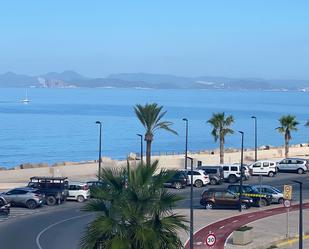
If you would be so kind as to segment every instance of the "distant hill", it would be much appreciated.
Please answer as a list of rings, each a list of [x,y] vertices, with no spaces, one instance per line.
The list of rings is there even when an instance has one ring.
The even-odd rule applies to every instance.
[[[99,87],[130,88],[143,88],[166,89],[210,89],[255,90],[296,90],[309,91],[309,80],[272,80],[257,78],[239,78],[217,77],[208,76],[190,77],[184,77],[171,75],[161,74],[135,73],[128,73],[112,74],[104,78],[88,78],[72,70],[68,70],[60,73],[56,72],[51,72],[36,76],[30,76],[8,72],[0,75],[0,87],[32,87],[59,88],[86,87],[92,88]]]

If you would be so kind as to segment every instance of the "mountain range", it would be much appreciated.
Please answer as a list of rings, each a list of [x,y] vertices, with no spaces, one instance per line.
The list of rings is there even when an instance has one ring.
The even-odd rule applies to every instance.
[[[112,74],[104,78],[94,78],[86,77],[74,71],[65,71],[61,73],[51,72],[41,75],[31,76],[9,72],[0,75],[0,87],[20,87],[24,88],[29,87],[62,88],[88,87],[91,88],[97,87],[126,88],[143,88],[166,89],[216,89],[251,90],[296,90],[309,91],[309,80],[281,80],[279,79],[273,80],[258,78],[239,78],[217,77],[206,76],[192,77],[185,77],[163,74],[135,73],[128,73]]]

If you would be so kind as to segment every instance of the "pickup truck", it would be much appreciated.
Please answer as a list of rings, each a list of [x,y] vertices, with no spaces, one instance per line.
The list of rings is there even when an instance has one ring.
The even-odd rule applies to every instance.
[[[68,182],[67,177],[39,177],[35,176],[30,178],[30,182],[28,183],[28,187],[36,188],[39,189],[40,193],[44,194],[45,196],[46,204],[52,206],[56,204],[60,204],[65,201],[66,201],[68,194]]]

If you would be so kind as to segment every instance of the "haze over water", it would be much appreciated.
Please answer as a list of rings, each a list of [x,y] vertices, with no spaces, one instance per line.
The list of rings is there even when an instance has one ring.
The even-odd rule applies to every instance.
[[[258,117],[258,145],[283,145],[283,137],[274,129],[279,126],[278,119],[281,115],[294,114],[300,123],[298,132],[292,133],[292,143],[308,142],[309,128],[304,127],[304,123],[309,118],[308,111],[309,102],[308,93],[298,92],[229,91],[189,90],[153,90],[121,89],[29,89],[28,94],[31,102],[25,105],[19,101],[25,96],[25,89],[3,88],[0,93],[0,166],[10,167],[29,162],[34,163],[43,162],[54,163],[60,161],[79,161],[96,159],[98,154],[98,127],[95,123],[96,119],[102,121],[103,127],[103,140],[102,155],[114,158],[125,158],[129,152],[139,152],[140,141],[136,133],[145,133],[134,113],[133,106],[138,103],[156,102],[164,107],[167,112],[165,119],[174,122],[174,129],[178,132],[179,137],[165,132],[158,132],[155,136],[153,144],[153,152],[182,152],[184,148],[184,126],[183,117],[189,118],[189,150],[193,151],[218,148],[210,134],[211,128],[206,122],[214,112],[222,111],[235,116],[234,130],[241,130],[245,131],[245,147],[254,147],[254,123],[250,117],[254,115]],[[226,138],[226,147],[240,147],[240,135],[236,133]]]

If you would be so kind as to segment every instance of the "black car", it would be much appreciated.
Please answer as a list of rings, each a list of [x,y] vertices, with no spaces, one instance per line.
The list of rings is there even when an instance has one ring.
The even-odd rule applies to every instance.
[[[56,204],[57,203],[59,204],[65,201],[68,195],[68,182],[67,177],[31,177],[27,187],[31,187],[36,188],[38,189],[40,193],[44,194],[46,199],[46,204],[52,206]]]
[[[164,183],[164,186],[172,187],[178,189],[180,189],[186,187],[188,183],[188,176],[186,172],[184,171],[176,171],[174,175],[173,175],[171,179]]]
[[[10,205],[6,200],[6,199],[0,196],[0,214],[3,215],[8,215],[10,212]]]
[[[222,184],[222,183],[224,179],[224,175],[223,170],[221,166],[198,166],[197,169],[202,170],[204,170],[205,173],[209,175],[210,183],[212,185]]]
[[[272,202],[272,195],[266,194],[262,194],[253,186],[247,185],[243,185],[242,188],[242,196],[249,197],[250,197],[253,199],[253,203],[254,205],[259,207],[266,206],[270,205]],[[227,190],[238,195],[240,194],[240,185],[233,184],[228,186]]]

